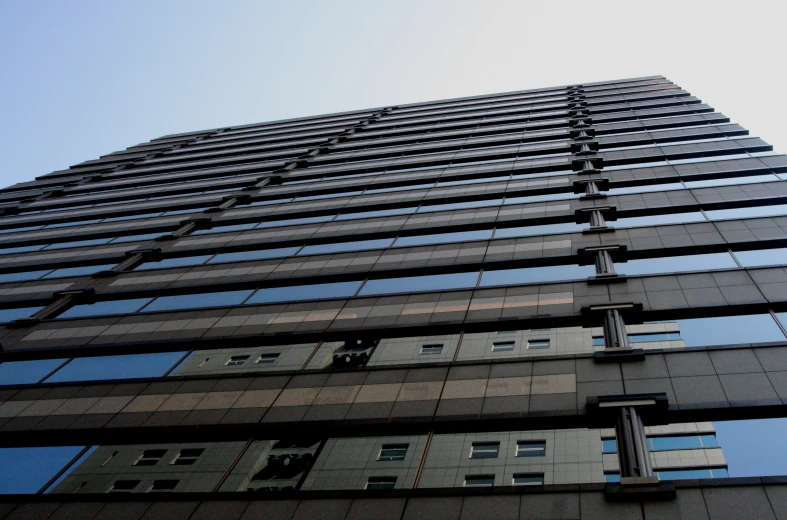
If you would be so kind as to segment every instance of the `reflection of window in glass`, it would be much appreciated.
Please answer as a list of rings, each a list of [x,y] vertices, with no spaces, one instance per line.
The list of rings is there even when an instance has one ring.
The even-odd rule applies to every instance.
[[[180,480],[168,480],[155,480],[148,492],[173,492]]]
[[[193,465],[202,453],[205,451],[204,448],[185,448],[180,450],[179,454],[177,456],[171,463],[173,465]]]
[[[393,476],[379,476],[375,477],[369,477],[366,485],[364,489],[393,489],[397,481],[397,477]]]
[[[719,448],[719,444],[714,434],[707,434],[695,435],[677,435],[655,436],[647,436],[647,443],[650,451],[671,451],[700,449]],[[617,446],[616,439],[602,439],[603,453],[617,453]]]
[[[531,339],[533,340],[528,340],[527,345],[527,350],[547,349],[551,348],[550,347],[550,339]]]
[[[496,341],[498,342],[493,342],[491,352],[513,351],[515,347],[515,341]]]
[[[133,466],[153,466],[157,464],[162,458],[166,454],[167,450],[165,449],[153,449],[151,450],[144,450],[142,455],[134,462]]]
[[[443,344],[428,344],[422,346],[419,354],[424,355],[433,355],[440,354],[443,349]]]
[[[257,364],[272,364],[276,362],[280,355],[280,353],[271,353],[267,354],[261,354],[255,362]]]
[[[541,457],[546,455],[546,441],[538,440],[536,441],[517,441],[516,452],[516,457]]]
[[[113,486],[106,492],[111,493],[129,493],[133,491],[137,486],[140,482],[140,480],[119,480],[114,482]]]
[[[243,365],[250,357],[250,355],[238,355],[236,356],[231,356],[231,358],[225,362],[224,366],[236,366]]]
[[[383,444],[377,459],[379,461],[395,461],[404,459],[408,449],[409,445],[408,443],[401,443],[399,444]]]
[[[539,486],[544,485],[544,473],[514,473],[512,483],[514,485],[522,485]]]
[[[500,441],[496,441],[492,442],[473,442],[471,446],[470,457],[472,459],[478,459],[497,458],[499,453],[500,445]]]
[[[466,487],[492,487],[494,484],[495,474],[473,474],[465,476],[464,485]]]
[[[680,332],[666,332],[664,333],[654,333],[632,334],[627,335],[630,343],[642,343],[668,341],[677,341],[681,339]],[[593,336],[593,346],[603,346],[606,344],[603,336]]]

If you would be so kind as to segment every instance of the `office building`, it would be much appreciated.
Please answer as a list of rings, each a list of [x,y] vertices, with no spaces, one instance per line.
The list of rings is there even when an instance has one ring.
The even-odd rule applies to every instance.
[[[8,461],[4,474],[23,477],[1,489],[0,518],[290,519],[431,518],[775,518],[787,500],[784,479],[732,479],[713,422],[784,416],[787,381],[787,157],[669,80],[655,76],[395,106],[165,136],[0,190],[0,453]]]

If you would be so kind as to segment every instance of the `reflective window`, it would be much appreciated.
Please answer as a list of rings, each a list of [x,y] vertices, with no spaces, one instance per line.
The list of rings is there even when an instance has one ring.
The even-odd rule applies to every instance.
[[[680,336],[686,346],[703,346],[780,341],[785,341],[785,337],[770,314],[746,315],[672,320],[666,323],[675,323],[680,331]]]
[[[226,366],[236,366],[243,365],[250,357],[250,355],[239,355],[235,356],[231,356],[224,364]]]
[[[386,216],[393,216],[411,214],[417,210],[413,206],[408,208],[403,208],[383,210],[372,211],[352,213],[344,213],[339,215],[335,220],[343,220],[358,219],[379,217]]]
[[[248,305],[291,301],[321,299],[331,298],[350,297],[354,295],[362,282],[358,281],[332,283],[278,287],[260,289],[244,303]]]
[[[281,354],[279,353],[264,353],[266,354],[261,354],[255,362],[255,364],[272,364],[277,361]]]
[[[470,231],[446,233],[427,235],[421,235],[401,237],[397,238],[393,247],[404,247],[434,244],[458,242],[490,239],[492,235],[492,230],[480,230],[476,231]]]
[[[383,444],[377,459],[379,461],[393,461],[404,460],[409,446],[407,443],[402,443],[398,444]]]
[[[787,265],[787,248],[776,248],[770,249],[743,251],[734,251],[735,256],[744,267],[752,267],[774,265]]]
[[[442,353],[443,348],[443,344],[426,344],[421,347],[419,354],[424,355],[438,355]]]
[[[544,473],[516,473],[513,475],[512,484],[515,485],[531,485],[539,486],[544,485]]]
[[[497,341],[492,343],[492,349],[491,347],[492,352],[513,351],[515,347],[516,343],[515,341]]]
[[[110,243],[119,243],[139,241],[150,240],[154,239],[162,235],[162,233],[149,233],[147,234],[142,234],[123,236],[112,239]]]
[[[44,245],[34,245],[30,246],[26,246],[12,247],[4,248],[0,249],[0,255],[2,255],[18,253],[34,251],[38,251],[44,247]]]
[[[105,244],[109,242],[113,238],[101,238],[99,239],[93,239],[77,241],[57,243],[48,245],[43,249],[49,250],[87,246]]]
[[[168,352],[164,353],[139,354],[77,358],[73,359],[51,376],[46,379],[46,383],[81,381],[158,377],[162,376],[181,359],[185,352]]]
[[[29,317],[45,307],[39,306],[37,307],[26,307],[20,308],[0,309],[0,323],[6,323],[17,319]]]
[[[392,476],[377,476],[375,477],[368,477],[368,480],[365,489],[393,489],[395,486],[398,477]]]
[[[204,229],[196,230],[190,233],[190,236],[195,236],[208,234],[221,233],[225,232],[246,230],[254,228],[258,224],[254,223],[247,223],[243,224],[239,224],[223,226],[219,226],[213,227],[209,229]]]
[[[257,260],[286,257],[294,255],[301,247],[290,247],[286,248],[266,249],[215,254],[206,264],[215,264],[251,260]]]
[[[751,176],[716,179],[690,181],[685,181],[685,185],[689,188],[694,188],[718,186],[735,185],[776,181],[781,180],[774,175],[759,175],[757,176]]]
[[[603,193],[609,196],[623,195],[633,193],[640,193],[664,191],[684,188],[681,183],[668,183],[666,184],[655,184],[640,186],[619,187],[611,188]]]
[[[91,316],[97,316],[132,313],[137,311],[152,300],[152,298],[136,298],[138,299],[115,300],[102,301],[90,304],[75,305],[56,317],[55,319],[64,319]]]
[[[137,271],[181,267],[199,265],[203,263],[212,257],[212,255],[202,255],[198,256],[194,256],[174,258],[168,258],[157,261],[146,261],[134,268],[133,270]]]
[[[73,276],[84,276],[105,270],[109,270],[118,264],[114,263],[112,264],[107,264],[66,268],[56,269],[42,278],[49,279]]]
[[[527,350],[535,350],[550,349],[550,339],[531,339],[533,340],[528,340],[527,345]]]
[[[38,279],[47,274],[51,272],[48,268],[47,270],[31,271],[27,271],[12,273],[8,273],[0,274],[0,283],[5,283]]]
[[[499,228],[495,230],[494,239],[528,236],[536,236],[562,233],[581,232],[586,226],[574,223],[558,223],[556,224],[538,225],[518,227],[508,228]]]
[[[465,476],[464,485],[466,487],[490,487],[494,486],[494,474],[473,474]]]
[[[537,440],[539,441],[517,441],[516,452],[516,457],[542,457],[546,455],[546,441]]]
[[[700,212],[688,212],[681,213],[654,215],[650,215],[635,217],[618,218],[616,221],[608,223],[609,225],[620,228],[627,227],[650,226],[678,223],[700,222],[706,220]]]
[[[477,459],[498,458],[500,446],[500,441],[495,441],[493,442],[473,442],[472,444],[469,458],[473,459]]]
[[[383,294],[432,291],[475,287],[478,277],[477,271],[467,273],[458,273],[409,277],[368,280],[360,292],[360,296]]]
[[[495,199],[493,200],[467,201],[463,202],[440,204],[422,206],[418,209],[417,213],[467,209],[474,208],[492,206],[496,206],[502,204],[502,199]]]
[[[560,200],[565,200],[578,197],[579,196],[572,193],[558,193],[556,194],[548,194],[528,196],[512,197],[506,197],[504,203],[505,205],[520,204],[532,203],[549,201]]]
[[[288,226],[324,222],[332,220],[336,215],[326,215],[324,216],[319,216],[298,218],[282,220],[274,220],[263,222],[257,225],[256,229]]]
[[[561,265],[559,266],[550,266],[490,271],[484,271],[479,286],[484,287],[503,285],[513,285],[564,280],[572,280],[586,278],[595,275],[595,268],[591,266],[567,265]]]
[[[158,297],[143,309],[141,312],[153,312],[173,310],[181,310],[199,308],[217,307],[241,304],[246,298],[254,292],[253,290],[239,290],[237,291],[230,291],[164,296]]]
[[[66,359],[48,359],[44,360],[37,360],[10,362],[6,362],[0,363],[0,385],[32,384],[40,381],[68,360]]]
[[[0,448],[0,494],[33,494],[39,491],[45,484],[78,455],[85,446],[60,446],[58,447],[50,447]]]
[[[662,480],[676,480],[697,479],[720,478],[726,478],[730,477],[726,468],[710,468],[708,469],[689,469],[667,470],[653,471]]]
[[[658,273],[667,273],[691,271],[705,271],[713,269],[736,268],[737,265],[729,253],[715,253],[711,254],[705,254],[655,258],[631,260],[627,262],[619,262],[614,265],[618,274],[631,275],[638,275]]]
[[[787,203],[780,205],[773,205],[753,207],[747,207],[727,209],[717,210],[710,210],[704,211],[710,220],[717,220],[735,218],[735,219],[761,217],[768,216],[779,216],[787,214]]]
[[[369,240],[349,242],[309,245],[304,247],[297,255],[300,256],[317,254],[356,251],[371,249],[385,248],[391,245],[394,239],[377,239],[375,240]]]

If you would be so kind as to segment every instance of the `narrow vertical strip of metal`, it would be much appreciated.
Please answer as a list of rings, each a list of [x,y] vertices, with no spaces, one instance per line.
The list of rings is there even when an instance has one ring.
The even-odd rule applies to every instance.
[[[649,458],[649,451],[647,446],[647,442],[642,421],[634,407],[630,407],[630,415],[632,422],[632,429],[634,445],[637,457],[637,476],[643,477],[652,476],[652,470]]]
[[[66,365],[75,359],[76,358],[68,358],[67,360],[60,364],[55,368],[48,373],[43,377],[36,382],[36,384],[42,383],[44,381],[50,377]]]
[[[325,342],[321,340],[319,341],[318,341],[317,345],[313,351],[305,361],[301,367],[300,370],[305,370],[308,365],[321,347],[324,343]]]
[[[73,466],[93,445],[86,446],[74,457],[59,471],[38,490],[35,494],[44,494],[49,487],[51,486]]]
[[[214,487],[211,492],[218,492],[221,487],[244,455],[247,451],[251,445],[254,439],[253,437],[248,439],[240,451],[237,455],[233,460],[230,465],[227,469]]]
[[[636,458],[632,441],[631,422],[628,407],[621,407],[620,412],[618,434],[618,441],[619,461],[621,469],[621,477],[628,477],[635,476]]]
[[[311,464],[308,468],[304,470],[303,474],[299,480],[294,487],[294,491],[299,491],[309,474],[311,470],[315,464],[323,449],[326,444],[328,439],[323,439],[315,453]]]
[[[462,343],[464,336],[464,331],[463,329],[460,333],[454,355],[452,361],[456,362],[458,358],[462,344]]]
[[[420,480],[427,456],[428,455],[434,433],[433,430],[430,430],[427,435],[423,453],[419,462],[419,465],[417,469],[413,484],[412,489],[417,489],[420,482]]]

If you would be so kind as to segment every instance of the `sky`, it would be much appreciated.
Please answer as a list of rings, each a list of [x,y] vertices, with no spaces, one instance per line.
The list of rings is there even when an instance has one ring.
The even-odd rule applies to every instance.
[[[787,138],[780,124],[787,114],[787,104],[775,102],[787,75],[776,60],[783,46],[782,25],[787,6],[778,2],[701,2],[653,2],[632,7],[631,2],[537,2],[497,0],[289,1],[234,0],[226,3],[195,0],[80,1],[6,0],[0,4],[0,158],[0,187],[13,184],[166,134],[379,106],[630,77],[664,75],[787,153]]]
[[[0,3],[0,156],[0,186],[8,186],[166,134],[373,107],[569,84],[663,74],[768,142],[779,152],[787,152],[787,103],[780,101],[787,73],[779,60],[784,48],[783,27],[787,3],[750,0],[744,3],[727,1],[584,2],[425,0],[368,1],[354,0],[234,0],[228,3],[199,0],[74,1],[6,0]],[[784,466],[787,456],[771,457],[756,443],[743,442],[733,428],[727,428],[726,439],[739,441],[734,450],[719,436],[730,461],[731,475],[756,474],[754,467],[733,466],[733,450],[741,463],[752,460]],[[763,450],[758,457],[747,457],[745,449]],[[783,420],[771,435],[787,431]]]

